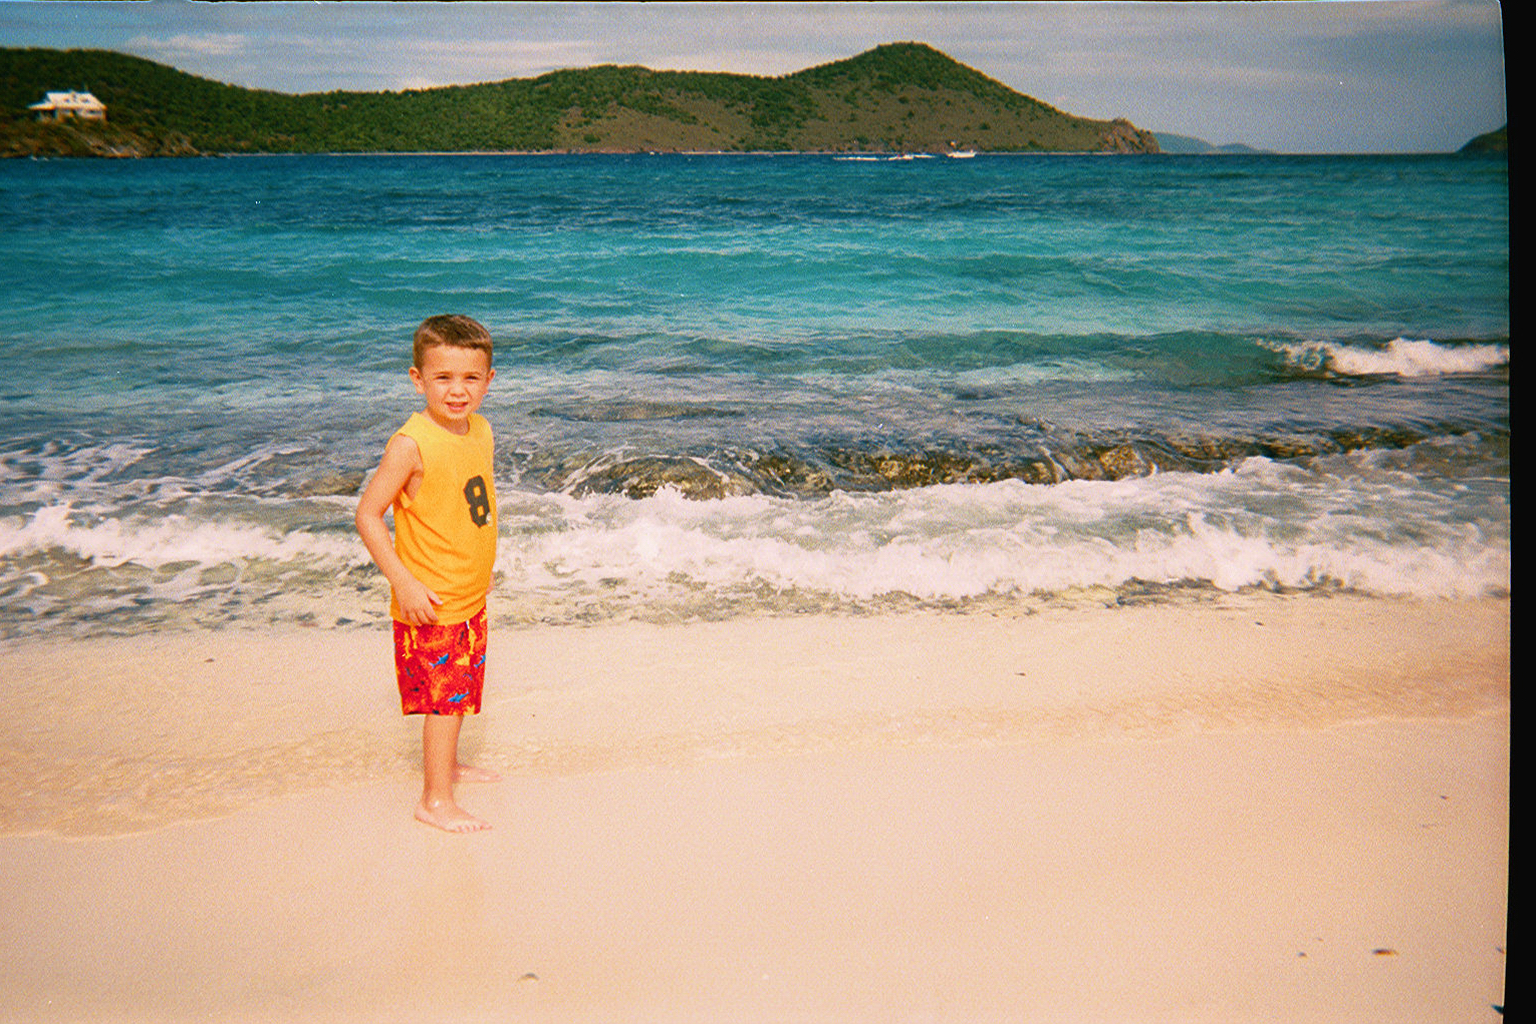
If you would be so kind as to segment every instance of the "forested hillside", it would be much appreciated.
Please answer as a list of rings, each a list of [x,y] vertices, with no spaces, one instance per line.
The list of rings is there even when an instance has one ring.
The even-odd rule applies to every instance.
[[[1123,121],[1077,118],[1024,95],[922,43],[895,43],[843,60],[778,77],[692,72],[659,72],[640,67],[608,65],[483,84],[394,92],[335,92],[294,95],[222,84],[140,58],[107,51],[0,49],[0,151],[7,155],[96,152],[101,155],[284,152],[538,151],[683,151],[938,152],[957,147],[988,151],[1078,151],[1157,152],[1154,136]],[[90,90],[108,106],[109,127],[39,125],[26,108],[49,90]]]

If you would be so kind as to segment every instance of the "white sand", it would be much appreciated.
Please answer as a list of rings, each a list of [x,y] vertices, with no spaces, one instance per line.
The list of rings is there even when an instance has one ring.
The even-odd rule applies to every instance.
[[[509,774],[503,783],[463,788],[462,800],[497,826],[487,835],[449,836],[412,822],[416,725],[391,707],[388,642],[382,636],[304,632],[11,645],[0,661],[22,714],[0,756],[3,775],[0,1021],[1495,1021],[1503,990],[1508,838],[1508,603],[1233,597],[1219,606],[1071,609],[1020,618],[918,616],[527,630],[495,634],[485,714],[466,726],[466,750]]]

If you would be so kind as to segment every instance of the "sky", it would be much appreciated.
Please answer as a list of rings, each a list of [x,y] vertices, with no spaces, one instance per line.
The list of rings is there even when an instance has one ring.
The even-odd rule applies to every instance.
[[[221,82],[293,93],[340,89],[373,91],[492,81],[602,63],[637,64],[659,70],[695,70],[777,75],[852,56],[886,41],[922,41],[1011,87],[1075,115],[1099,118],[1125,117],[1141,128],[1285,152],[1433,152],[1451,150],[1507,121],[1502,16],[1497,0],[1288,0],[1183,3],[1062,0],[1056,2],[908,3],[457,3],[267,2],[0,0],[0,46],[107,49],[134,54]]]

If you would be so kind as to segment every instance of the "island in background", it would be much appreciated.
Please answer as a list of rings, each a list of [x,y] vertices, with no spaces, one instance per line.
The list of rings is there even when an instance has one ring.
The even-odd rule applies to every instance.
[[[295,95],[223,84],[130,55],[98,50],[0,49],[0,156],[157,156],[238,153],[377,152],[805,152],[832,153],[1067,152],[1159,153],[1156,137],[1122,118],[1106,121],[1073,116],[1011,88],[923,43],[903,42],[883,45],[851,58],[776,77],[719,73],[654,71],[638,66],[607,65],[483,84],[388,92],[332,92]],[[86,88],[107,105],[107,122],[39,122],[29,107],[48,91]]]
[[[1458,152],[1468,154],[1498,154],[1507,155],[1507,123],[1498,129],[1476,136],[1462,147]]]
[[[1159,131],[1154,133],[1160,149],[1164,153],[1179,155],[1267,155],[1273,152],[1239,143],[1214,144],[1200,138]]]

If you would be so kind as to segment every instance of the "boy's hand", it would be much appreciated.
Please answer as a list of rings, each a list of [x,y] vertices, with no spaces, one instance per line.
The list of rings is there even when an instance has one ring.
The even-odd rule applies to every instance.
[[[396,596],[402,614],[410,625],[419,626],[438,623],[437,609],[443,602],[433,591],[418,581],[413,579],[408,583],[396,589]]]

